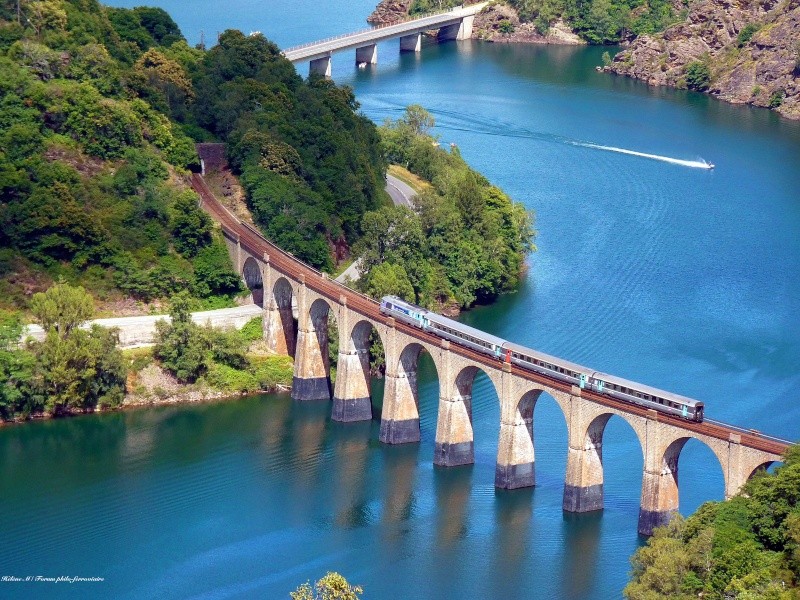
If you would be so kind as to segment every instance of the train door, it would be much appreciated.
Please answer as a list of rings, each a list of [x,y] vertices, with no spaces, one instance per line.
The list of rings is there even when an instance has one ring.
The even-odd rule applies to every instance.
[[[587,375],[583,373],[581,373],[579,377],[579,385],[580,389],[584,389],[586,387],[587,381]]]
[[[687,418],[688,414],[688,409],[687,405],[684,404],[682,407],[682,413],[681,413],[683,418]]]
[[[595,380],[595,384],[596,390],[599,393],[603,393],[604,389],[604,381],[600,380]]]

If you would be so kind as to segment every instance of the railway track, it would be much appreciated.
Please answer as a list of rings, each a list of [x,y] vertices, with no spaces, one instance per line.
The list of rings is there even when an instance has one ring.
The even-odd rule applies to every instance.
[[[304,276],[306,286],[336,304],[343,295],[347,300],[347,307],[376,322],[386,322],[387,317],[380,313],[378,302],[340,283],[334,281],[269,241],[253,227],[238,220],[218,201],[200,174],[193,174],[191,180],[192,187],[201,196],[203,209],[234,237],[238,239],[242,247],[256,258],[268,253],[270,264],[279,271],[294,277]],[[762,434],[756,431],[706,418],[701,424],[663,413],[656,413],[638,405],[628,403],[584,389],[580,391],[582,397],[602,405],[631,414],[645,417],[655,415],[658,420],[692,432],[727,441],[734,434],[740,436],[742,445],[755,449],[781,455],[793,442]],[[572,393],[572,386],[562,381],[511,365],[511,373],[524,379],[566,392]],[[449,350],[478,363],[493,368],[497,368],[497,361],[471,349],[452,343]],[[395,329],[433,345],[440,345],[442,341],[439,337],[399,321],[395,321]]]

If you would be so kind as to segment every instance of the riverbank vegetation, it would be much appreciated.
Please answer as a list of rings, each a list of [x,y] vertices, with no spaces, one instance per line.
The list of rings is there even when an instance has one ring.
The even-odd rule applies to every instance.
[[[24,339],[20,313],[0,310],[0,421],[25,420],[34,417],[54,417],[121,407],[133,397],[136,403],[154,403],[185,398],[204,398],[289,388],[294,368],[290,357],[270,355],[261,348],[261,319],[254,320],[241,330],[216,330],[193,323],[189,311],[194,301],[187,291],[175,296],[171,303],[171,323],[159,320],[157,345],[153,349],[119,350],[117,330],[93,325],[87,328],[84,324],[94,316],[92,297],[82,288],[60,283],[32,297],[29,309],[45,332],[44,340]],[[148,390],[147,378],[156,381]]]
[[[92,300],[83,288],[74,288],[66,284],[57,284],[46,291],[33,296],[30,307],[36,322],[45,329],[46,335],[42,341],[28,341],[21,347],[17,347],[23,330],[19,315],[4,311],[0,317],[0,420],[26,419],[36,415],[56,416],[119,406],[123,400],[127,373],[121,352],[116,347],[118,339],[116,331],[95,325],[87,330],[78,328],[93,315]]]
[[[262,338],[261,319],[255,319],[241,330],[221,330],[195,324],[191,319],[191,296],[185,292],[173,297],[170,302],[170,321],[159,321],[156,325],[157,332],[153,354],[161,366],[183,384],[194,384],[198,382],[215,390],[236,393],[253,392],[291,386],[293,371],[290,357],[277,357],[251,351],[252,344]]]
[[[353,250],[360,259],[364,276],[358,281],[361,289],[374,297],[392,294],[426,307],[456,306],[464,309],[478,302],[488,302],[501,293],[514,289],[520,281],[526,254],[534,249],[532,215],[467,165],[455,146],[446,152],[429,132],[435,123],[432,116],[420,106],[409,106],[401,119],[385,123],[379,130],[388,162],[399,164],[431,184],[416,196],[413,210],[399,206],[382,207],[365,215],[361,227],[363,236]]]
[[[787,452],[785,463],[772,474],[765,472],[758,474],[747,483],[740,494],[728,501],[706,503],[687,519],[677,518],[666,527],[657,529],[653,537],[632,558],[632,580],[625,589],[625,596],[631,600],[667,599],[678,600],[694,598],[723,599],[728,598],[790,600],[800,598],[800,446],[794,446]]]

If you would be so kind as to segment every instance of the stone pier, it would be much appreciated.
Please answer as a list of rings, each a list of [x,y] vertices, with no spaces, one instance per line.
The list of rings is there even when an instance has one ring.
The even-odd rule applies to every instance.
[[[339,346],[336,380],[333,402],[332,420],[342,422],[369,421],[372,417],[372,406],[370,388],[369,341],[372,325],[365,321],[361,321],[353,328],[352,333],[348,338],[339,340]],[[340,331],[348,331],[349,327],[347,311],[341,311],[344,322],[340,324]]]
[[[332,73],[332,66],[331,55],[309,61],[309,75],[320,75],[327,78],[330,78]]]
[[[406,36],[400,38],[400,52],[414,52],[416,53],[421,52],[422,38],[422,33],[414,33],[414,34]]]
[[[442,387],[440,394],[434,454],[434,465],[450,467],[474,463],[474,444],[471,409],[473,380],[477,371],[477,367],[466,367],[460,371],[452,385]],[[449,350],[449,342],[443,340],[442,347]],[[444,355],[449,358],[449,352]],[[446,367],[445,372],[450,371]]]
[[[377,64],[377,44],[371,44],[363,47],[356,48],[356,64],[366,63],[367,64]]]
[[[534,391],[524,395],[511,415],[501,415],[501,419],[497,459],[495,474],[495,487],[503,489],[514,489],[535,486],[535,465],[533,435],[533,407],[542,391]],[[504,365],[506,372],[510,372],[508,365]]]
[[[331,400],[331,387],[329,373],[327,320],[328,312],[328,306],[323,300],[316,300],[308,310],[305,308],[307,303],[306,294],[306,289],[303,278],[300,288],[298,303],[299,315],[299,327],[295,357],[293,382],[292,387],[292,398],[296,400]]]
[[[581,513],[602,510],[604,505],[602,451],[602,434],[611,415],[605,414],[594,419],[585,431],[581,426],[572,426],[569,431],[571,435],[568,448],[567,465],[563,499],[563,511]]]
[[[398,444],[416,442],[420,441],[420,426],[418,404],[417,365],[419,356],[422,351],[422,346],[415,344],[410,344],[405,348],[398,361],[391,361],[387,355],[387,365],[379,440],[387,444]]]

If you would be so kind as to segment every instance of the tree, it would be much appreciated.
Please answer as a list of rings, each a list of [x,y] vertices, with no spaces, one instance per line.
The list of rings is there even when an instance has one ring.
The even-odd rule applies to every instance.
[[[363,285],[363,289],[366,293],[375,298],[380,298],[387,295],[392,295],[397,296],[407,301],[412,302],[416,302],[416,294],[405,268],[401,265],[388,262],[384,262],[374,267],[367,273]]]
[[[17,348],[23,329],[22,322],[18,314],[0,310],[0,419],[7,419],[13,417],[23,406],[24,400],[29,390],[28,386],[32,377],[33,359],[32,355],[24,349]]]
[[[194,257],[211,242],[211,218],[198,207],[198,196],[192,191],[188,190],[179,194],[175,200],[172,208],[171,229],[173,236],[173,242],[176,249],[180,254],[188,258]]]
[[[693,61],[687,65],[685,75],[686,85],[688,89],[702,92],[707,90],[710,84],[711,75],[708,65],[700,61]]]
[[[83,287],[73,287],[65,283],[60,283],[53,286],[43,293],[35,293],[31,301],[30,309],[36,320],[46,332],[54,327],[59,337],[63,339],[75,329],[90,319],[94,311],[92,299]]]
[[[344,577],[336,572],[329,572],[315,583],[313,587],[307,582],[298,587],[294,592],[290,592],[290,598],[293,600],[358,600],[363,593],[363,589],[359,586],[355,585],[350,585]]]
[[[415,135],[428,135],[429,130],[434,127],[435,123],[434,117],[425,109],[420,105],[414,104],[407,107],[401,121],[408,126]]]
[[[191,297],[187,291],[183,291],[171,298],[169,314],[172,321],[159,320],[156,324],[156,340],[154,354],[166,369],[175,375],[179,381],[192,383],[207,370],[209,362],[209,345],[207,337],[200,326],[192,322],[190,313]]]

